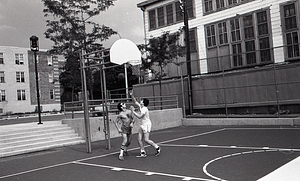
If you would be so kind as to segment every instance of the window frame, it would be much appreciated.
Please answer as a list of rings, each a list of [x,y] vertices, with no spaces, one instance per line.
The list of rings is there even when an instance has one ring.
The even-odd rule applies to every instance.
[[[6,101],[6,95],[5,90],[0,90],[0,102]]]
[[[25,73],[23,72],[16,72],[16,82],[20,83],[24,83],[25,81]]]
[[[17,92],[17,99],[18,101],[22,101],[26,100],[26,90],[22,89],[18,89]]]
[[[49,89],[49,98],[50,100],[54,100],[55,98],[55,90],[53,89]]]
[[[24,65],[24,54],[20,53],[15,53],[15,64],[18,65]]]
[[[0,52],[0,64],[4,64],[4,53],[2,52]]]
[[[4,71],[0,71],[0,83],[5,83],[5,72]]]

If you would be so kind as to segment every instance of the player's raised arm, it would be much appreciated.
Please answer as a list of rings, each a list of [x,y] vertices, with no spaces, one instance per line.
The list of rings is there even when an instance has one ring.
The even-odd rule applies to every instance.
[[[131,96],[134,103],[135,104],[140,107],[140,105],[136,99],[133,94],[133,90],[131,93],[130,91],[130,96]]]

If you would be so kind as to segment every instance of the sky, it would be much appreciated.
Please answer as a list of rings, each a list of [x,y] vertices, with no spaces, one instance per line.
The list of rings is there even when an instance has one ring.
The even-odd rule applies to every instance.
[[[29,38],[33,35],[37,36],[39,39],[39,45],[40,49],[50,49],[53,44],[53,42],[45,38],[44,32],[46,31],[46,19],[43,12],[44,6],[41,0],[0,0],[0,46],[11,46],[29,48],[30,44]],[[119,33],[119,35],[114,35],[108,40],[101,43],[106,47],[104,48],[110,48],[113,43],[121,37],[130,40],[136,44],[140,44],[144,43],[143,13],[137,6],[137,4],[145,0],[117,0],[109,9],[102,13],[92,20],[98,23],[106,25]]]

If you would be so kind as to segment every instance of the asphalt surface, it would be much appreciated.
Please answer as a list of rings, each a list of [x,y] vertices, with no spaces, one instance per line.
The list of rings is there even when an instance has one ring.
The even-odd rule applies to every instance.
[[[152,132],[150,138],[161,146],[162,150],[161,155],[157,157],[154,156],[155,150],[151,147],[146,148],[148,156],[145,158],[137,158],[139,151],[135,134],[129,151],[130,156],[125,156],[125,161],[118,161],[118,153],[121,142],[121,138],[111,139],[111,150],[106,149],[106,142],[102,141],[92,142],[92,153],[87,153],[87,149],[86,144],[82,144],[57,148],[49,150],[22,155],[3,158],[0,159],[0,180],[7,181],[13,180],[32,181],[70,181],[78,180],[87,181],[102,180],[123,181],[132,180],[155,181],[162,180],[166,181],[183,180],[215,180],[248,181],[257,180],[272,172],[283,165],[300,156],[300,143],[298,139],[300,135],[300,129],[296,127],[258,127],[242,127],[238,126],[230,127],[208,126],[210,127],[198,126],[191,127],[179,127]]]

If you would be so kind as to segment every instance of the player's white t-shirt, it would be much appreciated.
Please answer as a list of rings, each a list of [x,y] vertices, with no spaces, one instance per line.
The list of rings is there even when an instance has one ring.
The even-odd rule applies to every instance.
[[[151,123],[150,119],[149,112],[148,108],[144,106],[144,108],[143,106],[140,110],[141,114],[144,114],[143,118],[141,119],[141,123],[144,124]]]

